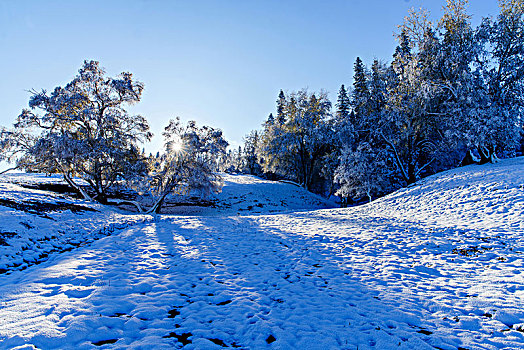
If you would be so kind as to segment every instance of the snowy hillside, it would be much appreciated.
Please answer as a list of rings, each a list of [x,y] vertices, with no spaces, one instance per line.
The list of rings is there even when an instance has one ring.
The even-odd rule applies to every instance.
[[[40,184],[49,185],[56,185],[62,183],[55,177],[47,177],[36,175],[15,174],[1,178],[5,181],[0,182],[0,275],[13,270],[20,270],[41,262],[47,260],[50,254],[66,251],[87,243],[111,233],[116,229],[126,227],[139,222],[149,221],[151,217],[135,215],[124,215],[105,208],[101,205],[73,199],[67,196],[20,186],[14,183],[22,183],[26,186],[36,187]]]
[[[279,213],[293,211],[332,208],[336,206],[336,204],[293,184],[265,180],[251,175],[238,175],[222,174],[224,185],[221,192],[212,197],[211,206],[194,206],[166,205],[162,212],[177,215],[242,215]]]
[[[371,203],[355,208],[305,211],[314,204],[299,204],[296,195],[286,210],[302,207],[300,211],[266,215],[239,215],[272,208],[269,203],[285,194],[257,179],[239,176],[226,179],[223,195],[231,207],[219,206],[205,216],[159,216],[65,253],[53,255],[48,261],[8,275],[0,275],[0,349],[28,345],[46,349],[57,348],[158,348],[211,349],[227,347],[258,349],[524,349],[524,186],[524,158],[481,166],[470,166],[437,175]],[[102,218],[101,214],[51,212],[59,222],[60,215],[76,215],[82,228],[83,215]],[[36,227],[46,221],[30,223]]]
[[[508,232],[522,233],[524,229],[524,217],[522,216],[524,208],[524,158],[520,157],[482,166],[473,165],[448,171],[422,180],[410,187],[398,191],[373,203],[372,210],[387,216],[421,221],[438,226],[451,226],[465,229],[498,230],[502,229]],[[367,212],[368,208],[361,208]]]

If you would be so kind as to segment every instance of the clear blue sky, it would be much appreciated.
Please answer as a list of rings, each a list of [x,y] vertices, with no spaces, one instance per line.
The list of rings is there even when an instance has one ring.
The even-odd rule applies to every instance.
[[[23,107],[27,107],[30,89],[50,89],[68,83],[76,74],[84,59],[98,60],[111,76],[127,70],[146,85],[142,101],[131,110],[148,118],[156,138],[145,149],[155,151],[162,146],[161,131],[169,119],[176,116],[221,128],[232,145],[238,145],[246,133],[253,129],[258,129],[269,113],[275,111],[275,103],[279,90],[292,91],[307,87],[312,91],[325,88],[333,101],[341,84],[351,85],[353,62],[358,55],[369,65],[374,57],[389,61],[396,44],[393,34],[411,7],[425,7],[431,11],[433,18],[440,18],[445,0],[385,0],[295,1],[287,0],[143,1],[0,0],[0,125],[10,126]],[[475,25],[485,16],[498,13],[497,0],[472,0],[469,9]]]

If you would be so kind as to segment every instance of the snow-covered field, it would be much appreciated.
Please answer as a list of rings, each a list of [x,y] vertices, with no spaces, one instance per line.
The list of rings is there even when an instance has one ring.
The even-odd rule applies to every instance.
[[[524,349],[524,159],[520,158],[483,166],[471,166],[436,175],[367,205],[345,209],[309,210],[329,205],[285,184],[277,184],[241,176],[227,178],[221,205],[200,210],[199,215],[143,217],[118,213],[79,201],[63,198],[53,200],[94,208],[99,211],[46,211],[56,221],[68,231],[89,232],[88,223],[127,219],[137,224],[67,252],[51,254],[49,260],[20,271],[0,275],[0,347],[76,348],[209,349],[227,347],[239,348],[314,349]],[[2,213],[1,229],[22,235],[55,230],[60,226],[44,226],[51,219],[7,207]],[[14,198],[22,194],[43,202],[49,195],[3,184],[0,198]],[[30,219],[33,229],[17,226],[17,221]],[[280,196],[290,198],[278,206]]]

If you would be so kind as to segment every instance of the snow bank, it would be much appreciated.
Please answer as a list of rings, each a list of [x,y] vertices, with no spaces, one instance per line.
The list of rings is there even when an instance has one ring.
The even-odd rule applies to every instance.
[[[132,215],[125,215],[96,204],[45,191],[32,189],[7,182],[0,182],[0,273],[6,273],[11,271],[24,269],[31,265],[47,260],[50,254],[70,250],[130,225],[151,220],[150,216]],[[16,174],[2,177],[12,182],[18,182],[27,186],[35,186],[43,184],[60,184],[60,180],[55,177],[45,177],[39,174]]]
[[[400,190],[376,201],[371,205],[363,208],[359,212],[375,213],[404,220],[411,220],[420,221],[437,226],[448,226],[466,229],[498,230],[502,229],[509,232],[520,233],[524,231],[524,157],[499,161],[495,164],[475,165],[455,169],[426,178],[409,187]]]

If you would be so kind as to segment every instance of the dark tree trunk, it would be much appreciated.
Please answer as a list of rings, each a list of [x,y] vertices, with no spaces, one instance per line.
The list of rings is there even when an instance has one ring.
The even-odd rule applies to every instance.
[[[478,164],[478,163],[474,157],[472,152],[473,151],[469,150],[464,157],[461,162],[459,166],[465,166],[473,164]]]
[[[493,162],[494,156],[494,147],[480,146],[477,147],[480,158],[479,164],[484,164],[488,163]]]
[[[407,184],[409,185],[415,183],[417,179],[416,176],[416,167],[414,162],[410,162],[410,164],[408,164],[408,173]]]
[[[108,199],[106,194],[104,193],[99,193],[94,199],[98,202],[105,205],[108,204]]]

